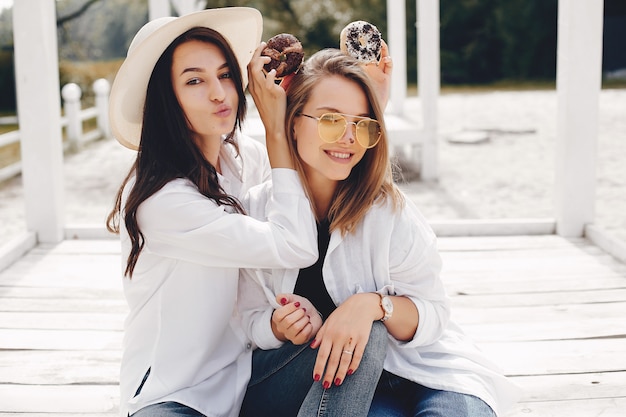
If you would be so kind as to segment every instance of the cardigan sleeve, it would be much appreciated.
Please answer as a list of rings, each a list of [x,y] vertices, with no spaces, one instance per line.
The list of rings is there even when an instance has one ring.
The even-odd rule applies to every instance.
[[[450,302],[441,279],[442,261],[437,249],[436,237],[424,218],[411,201],[406,201],[406,205],[397,217],[392,229],[389,265],[389,272],[392,285],[392,294],[405,296],[411,299],[419,312],[419,321],[417,330],[412,340],[406,342],[394,341],[400,346],[409,348],[431,344],[439,339],[447,326],[450,316]]]
[[[199,193],[195,186],[186,179],[173,180],[139,206],[137,215],[139,226],[145,238],[145,250],[163,256],[213,267],[236,268],[287,268],[302,267],[313,263],[317,257],[316,233],[314,217],[296,172],[289,169],[272,169],[273,190],[267,200],[267,221],[261,221],[247,215],[228,212],[225,206],[221,206]]]

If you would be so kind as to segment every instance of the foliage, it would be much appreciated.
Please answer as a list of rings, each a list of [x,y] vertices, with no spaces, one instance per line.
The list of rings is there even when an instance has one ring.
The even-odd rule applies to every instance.
[[[554,81],[556,70],[557,0],[440,0],[440,48],[442,84],[466,85],[492,83],[500,81]],[[82,87],[90,82],[88,72],[72,62],[100,61],[109,62],[123,58],[134,34],[148,20],[148,0],[56,0],[62,82],[67,81],[79,82]],[[292,33],[302,41],[307,56],[324,47],[337,47],[340,30],[352,20],[365,20],[375,24],[387,39],[386,0],[208,0],[209,7],[246,6],[258,8],[264,16],[263,40],[282,32]],[[416,0],[405,0],[406,12],[407,79],[410,85],[416,83],[417,65]],[[0,106],[5,106],[7,98],[13,97],[11,57],[3,52],[0,56],[0,97],[5,97]],[[11,10],[0,11],[0,51],[11,51],[12,39]],[[626,17],[626,0],[605,0],[605,15],[612,17]],[[623,47],[618,39],[605,40],[605,47],[612,46],[613,50],[604,52],[606,57],[611,53],[623,56]],[[116,67],[104,65],[108,70],[115,71]],[[115,72],[103,75],[110,80]]]

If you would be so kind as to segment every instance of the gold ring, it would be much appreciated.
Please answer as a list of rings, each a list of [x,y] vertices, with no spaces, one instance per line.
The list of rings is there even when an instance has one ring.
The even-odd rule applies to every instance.
[[[350,355],[354,354],[353,353],[352,351],[344,350],[343,349],[343,353]]]

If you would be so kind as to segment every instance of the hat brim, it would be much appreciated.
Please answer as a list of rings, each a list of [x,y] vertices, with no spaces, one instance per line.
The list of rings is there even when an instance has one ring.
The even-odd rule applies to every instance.
[[[255,50],[261,42],[262,30],[262,16],[257,9],[245,7],[227,7],[229,8],[210,9],[185,15],[177,18],[173,18],[150,34],[135,47],[131,46],[128,56],[122,64],[113,82],[109,99],[109,120],[113,136],[124,146],[134,150],[138,149],[141,133],[144,103],[149,80],[157,61],[165,50],[177,37],[193,27],[206,27],[217,31],[227,40],[235,54],[241,68],[243,87],[247,87],[247,66]]]

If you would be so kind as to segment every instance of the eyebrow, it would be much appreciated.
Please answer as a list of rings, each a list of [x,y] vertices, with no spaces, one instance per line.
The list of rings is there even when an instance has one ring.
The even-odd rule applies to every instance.
[[[180,74],[181,75],[182,75],[188,72],[198,72],[202,73],[206,72],[204,68],[196,67],[189,67],[184,69],[183,69]],[[219,71],[225,68],[229,68],[229,67],[228,63],[224,62],[217,70]]]

